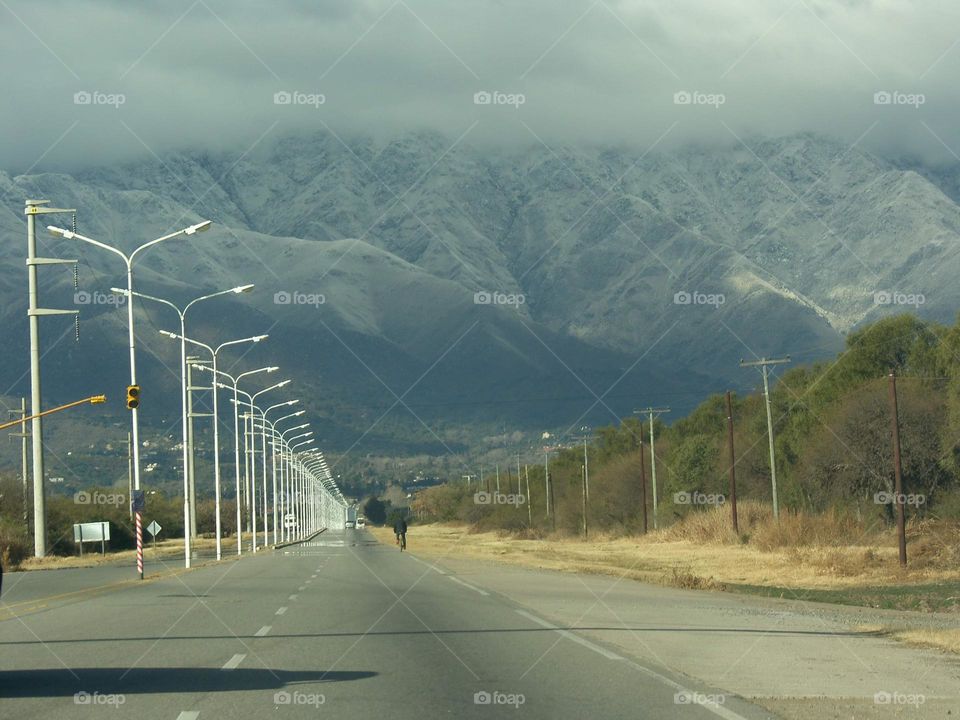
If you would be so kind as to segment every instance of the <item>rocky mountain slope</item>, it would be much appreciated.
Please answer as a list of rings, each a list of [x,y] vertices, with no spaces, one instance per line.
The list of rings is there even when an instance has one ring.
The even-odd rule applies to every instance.
[[[195,240],[163,243],[143,257],[137,272],[141,290],[178,300],[243,282],[258,283],[254,295],[197,308],[190,332],[210,341],[270,330],[273,340],[242,363],[276,361],[303,383],[307,399],[326,419],[325,433],[342,449],[416,445],[442,452],[451,444],[473,442],[468,426],[554,428],[610,422],[641,404],[662,403],[688,409],[706,393],[753,385],[757,379],[735,364],[740,357],[791,353],[799,362],[832,354],[848,329],[881,313],[909,310],[940,319],[951,319],[960,300],[960,208],[949,195],[956,172],[919,173],[818,135],[746,140],[746,144],[647,153],[626,149],[532,147],[522,151],[490,151],[429,133],[412,133],[384,143],[319,133],[276,140],[245,154],[181,153],[124,166],[92,168],[73,174],[0,175],[0,264],[0,320],[10,351],[0,381],[20,392],[26,359],[23,198],[43,197],[62,207],[78,207],[78,231],[126,249],[201,218],[212,218],[217,228]],[[82,306],[81,343],[63,339],[47,357],[50,394],[66,394],[79,380],[123,386],[123,313],[107,304]],[[175,316],[158,306],[140,310],[146,372],[175,407],[175,351],[154,330],[174,326]],[[100,250],[43,235],[41,254],[79,257],[79,291],[105,290],[122,281],[122,264]],[[43,269],[45,305],[73,306],[73,269]],[[44,336],[52,341],[69,325],[63,320],[44,320]]]

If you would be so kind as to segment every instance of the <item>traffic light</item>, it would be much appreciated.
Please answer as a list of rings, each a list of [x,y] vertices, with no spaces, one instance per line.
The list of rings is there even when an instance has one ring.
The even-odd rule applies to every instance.
[[[127,387],[127,393],[126,400],[127,408],[131,410],[138,408],[140,404],[140,396],[141,390],[139,385],[132,385]]]

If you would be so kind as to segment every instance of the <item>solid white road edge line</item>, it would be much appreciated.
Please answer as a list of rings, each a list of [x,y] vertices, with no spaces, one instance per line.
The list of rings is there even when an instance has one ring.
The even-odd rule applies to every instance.
[[[489,596],[489,593],[481,589],[463,581],[456,577],[452,576],[448,576],[450,580],[451,580],[484,596]]]

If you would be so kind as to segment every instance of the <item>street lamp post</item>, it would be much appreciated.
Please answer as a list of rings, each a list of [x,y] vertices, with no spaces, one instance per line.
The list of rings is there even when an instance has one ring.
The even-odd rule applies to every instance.
[[[215,375],[221,375],[231,380],[232,386],[228,386],[221,383],[214,383],[221,389],[232,389],[234,394],[233,402],[234,410],[235,468],[236,492],[237,555],[242,555],[242,521],[241,498],[240,449],[238,383],[243,377],[263,372],[274,372],[279,369],[275,365],[241,373],[235,377],[230,374],[220,370],[215,370]]]
[[[211,221],[207,220],[153,240],[141,245],[128,255],[115,247],[68,230],[54,226],[48,226],[48,230],[52,235],[68,239],[76,239],[114,253],[125,261],[127,286],[126,290],[130,381],[129,385],[136,385],[136,367],[133,298],[133,268],[135,259],[140,252],[161,242],[183,236],[189,236],[208,230],[211,226]],[[138,408],[131,408],[132,459],[134,490],[140,491],[139,426]],[[140,579],[143,579],[142,538],[142,513],[136,510],[136,537],[138,572]]]
[[[285,521],[287,504],[284,493],[286,492],[286,485],[289,479],[289,471],[287,467],[287,459],[284,447],[281,433],[276,431],[276,427],[282,422],[288,419],[301,416],[306,412],[301,410],[276,419],[273,424],[275,438],[274,443],[279,447],[280,459],[280,480],[279,495],[277,499],[279,506],[279,513],[281,526],[280,531],[281,538],[286,542],[286,525]]]
[[[282,468],[284,455],[283,450],[283,446],[289,442],[285,437],[287,433],[306,428],[310,426],[309,422],[295,427],[289,428],[278,434],[274,428],[274,435],[279,438],[281,465]],[[312,431],[293,436],[290,440],[308,437],[313,435]],[[287,503],[282,503],[284,507],[283,519],[284,529],[286,529],[286,507]],[[287,475],[287,490],[289,490],[290,478],[290,474],[288,470]],[[281,485],[280,490],[281,502],[283,497],[284,489]],[[277,500],[276,495],[274,497],[274,504],[276,504]],[[274,442],[274,452],[276,452],[276,442]],[[283,474],[281,471],[281,484],[283,481]],[[272,425],[280,424],[279,420]],[[276,536],[274,536],[274,542],[276,542]]]
[[[214,463],[215,506],[216,520],[216,560],[222,560],[222,547],[221,534],[222,530],[221,515],[221,489],[218,402],[218,385],[216,381],[217,367],[217,360],[219,352],[226,347],[250,342],[258,343],[267,338],[267,334],[225,342],[215,348],[206,344],[187,337],[182,337],[172,332],[161,330],[160,333],[172,339],[179,339],[208,350],[212,358],[212,371],[214,375],[213,389]],[[204,369],[206,365],[196,364],[193,368]]]
[[[304,481],[305,479],[301,463],[298,469],[297,494],[297,501],[296,505],[297,509],[297,522],[298,530],[301,530],[301,538],[307,534],[304,531],[306,527]],[[315,441],[312,439],[306,439],[298,443],[290,445],[290,453],[296,457],[295,452],[297,448],[312,445]],[[300,436],[296,436],[290,439],[291,443]]]
[[[266,451],[266,431],[269,427],[271,432],[272,496],[273,540],[275,545],[278,541],[277,508],[278,504],[277,489],[277,458],[276,447],[274,439],[277,434],[275,427],[277,423],[269,421],[267,417],[272,410],[293,405],[299,403],[299,398],[269,406],[262,414],[262,424],[259,428],[263,431],[262,442],[264,450],[264,459]],[[303,411],[290,415],[292,416],[303,414]],[[265,535],[267,529],[265,516]],[[267,478],[264,472],[264,483]]]
[[[135,296],[163,304],[173,309],[178,315],[180,320],[181,352],[181,393],[182,415],[182,437],[183,451],[182,456],[184,479],[184,506],[185,568],[191,568],[191,540],[190,536],[191,516],[190,496],[189,457],[188,437],[186,359],[186,341],[182,338],[186,337],[185,319],[187,311],[198,302],[230,294],[238,294],[250,291],[255,286],[248,284],[198,297],[191,301],[182,309],[168,300],[130,290],[110,288],[114,292],[128,296],[128,302],[132,304],[132,297]]]
[[[252,394],[237,390],[238,394],[242,394],[247,398],[250,409],[249,415],[251,431],[250,433],[252,458],[251,463],[251,476],[252,486],[251,499],[253,507],[253,525],[252,529],[253,541],[253,552],[257,552],[256,537],[256,434],[253,429],[257,409],[254,401],[261,395],[267,392],[284,387],[289,384],[291,380],[285,380]],[[264,486],[263,494],[264,506],[264,522],[266,522],[266,495]],[[265,483],[265,459],[264,461],[263,483]],[[263,453],[267,452],[264,446]]]

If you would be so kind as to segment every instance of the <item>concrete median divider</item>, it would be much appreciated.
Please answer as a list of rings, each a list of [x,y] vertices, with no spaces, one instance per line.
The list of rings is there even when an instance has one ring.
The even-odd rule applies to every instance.
[[[327,528],[321,528],[321,529],[304,538],[275,544],[271,547],[275,549],[279,549],[311,541],[312,540],[327,530]]]

